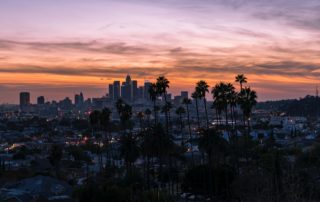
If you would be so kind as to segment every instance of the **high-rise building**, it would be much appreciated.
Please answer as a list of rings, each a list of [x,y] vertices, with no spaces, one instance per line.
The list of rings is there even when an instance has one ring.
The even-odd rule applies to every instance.
[[[121,96],[124,100],[128,102],[132,102],[133,100],[133,88],[132,81],[130,75],[127,75],[126,80],[126,81],[122,83],[121,90]]]
[[[122,82],[121,89],[121,97],[123,100],[127,100],[127,95],[126,82]]]
[[[131,84],[131,76],[129,75],[127,75],[126,80],[126,84]]]
[[[113,84],[109,84],[109,86],[108,97],[113,100],[114,97],[113,96],[114,92],[113,94],[114,91],[113,86]]]
[[[121,96],[120,92],[121,90],[120,81],[114,81],[113,86],[113,100],[118,100]]]
[[[84,98],[82,92],[80,94],[76,94],[75,97],[75,105],[78,107],[82,106],[82,105],[84,102]]]
[[[137,99],[141,99],[141,100],[145,97],[143,96],[144,94],[144,87],[142,86],[140,86],[137,91]]]
[[[37,103],[38,105],[42,105],[45,104],[45,100],[44,96],[39,96],[37,99]]]
[[[163,100],[166,100],[168,102],[171,102],[172,98],[172,94],[171,93],[167,93],[169,94],[166,94],[166,99],[165,99],[163,95]]]
[[[188,95],[188,91],[181,91],[181,95],[182,99],[190,97]]]
[[[173,102],[175,106],[180,106],[181,105],[183,100],[182,96],[178,95],[179,96],[174,96],[174,101]]]
[[[28,92],[21,92],[20,95],[20,106],[26,106],[30,105],[30,93]]]
[[[150,87],[152,84],[151,82],[145,82],[144,87],[144,94],[143,95],[145,100],[148,101],[150,100],[150,96],[148,92]]]
[[[133,79],[131,87],[132,89],[132,95],[131,98],[132,96],[132,101],[135,101],[137,99],[138,95],[138,83],[135,79],[134,81]]]
[[[124,81],[121,87],[121,96],[125,101],[130,102],[132,101],[132,85],[130,84],[128,84],[125,82]]]
[[[68,97],[66,97],[66,98],[60,101],[59,102],[58,104],[61,109],[66,110],[70,110],[72,107],[72,102],[70,98]]]

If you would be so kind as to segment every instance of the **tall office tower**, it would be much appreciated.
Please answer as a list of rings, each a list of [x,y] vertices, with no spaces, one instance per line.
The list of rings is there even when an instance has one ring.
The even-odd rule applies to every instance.
[[[75,96],[75,104],[77,107],[82,106],[84,102],[84,98],[82,92],[78,95],[77,93]]]
[[[80,92],[80,103],[83,104],[84,102],[84,97],[82,92]]]
[[[187,98],[188,98],[188,91],[181,91],[181,95],[182,99]]]
[[[22,107],[30,105],[30,93],[28,92],[21,92],[20,95],[20,106]]]
[[[108,96],[112,101],[113,99],[113,95],[114,89],[113,88],[113,84],[109,84]]]
[[[72,109],[72,102],[70,98],[68,97],[66,97],[66,98],[60,101],[59,102],[58,104],[60,108],[64,110],[68,110]],[[78,96],[80,96],[79,94]]]
[[[74,100],[74,104],[77,106],[79,106],[79,102],[80,98],[78,97],[81,97],[77,94],[75,94]]]
[[[133,80],[131,84],[133,85],[131,85],[132,91],[132,96],[131,94],[132,100],[133,101],[135,101],[137,99],[138,95],[137,96],[138,92],[138,82],[135,80]]]
[[[123,100],[127,100],[127,95],[126,90],[127,92],[126,87],[126,83],[124,82],[122,82],[121,87],[121,97]]]
[[[144,94],[143,95],[145,100],[148,101],[150,100],[150,96],[148,92],[149,89],[152,83],[150,82],[145,82],[144,87]]]
[[[113,100],[117,100],[121,97],[120,94],[121,96],[120,92],[121,90],[120,81],[114,81],[113,86]]]
[[[166,98],[167,102],[171,102],[172,98],[172,94],[170,93],[169,92],[166,96]],[[164,97],[163,95],[163,99],[164,101]]]
[[[144,98],[143,94],[144,96],[144,87],[142,86],[140,86],[137,91],[137,99],[143,99]]]
[[[132,81],[130,75],[127,75],[125,82],[122,83],[121,90],[121,96],[126,102],[130,102],[133,101],[133,92]]]
[[[126,84],[131,84],[131,79],[130,75],[127,75],[126,80]]]
[[[39,96],[37,99],[37,103],[38,105],[42,105],[45,104],[45,100],[44,96]]]
[[[123,82],[121,88],[121,97],[127,102],[131,102],[132,100],[132,85],[130,84],[125,83],[127,82]]]

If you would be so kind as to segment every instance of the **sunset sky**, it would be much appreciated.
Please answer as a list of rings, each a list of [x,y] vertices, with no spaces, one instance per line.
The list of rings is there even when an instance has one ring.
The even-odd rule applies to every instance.
[[[0,0],[0,103],[17,103],[19,91],[30,91],[33,103],[37,96],[43,95],[49,100],[63,98],[67,96],[73,98],[73,94],[83,91],[85,97],[99,97],[107,93],[107,84],[116,79],[123,80],[128,73],[141,84],[146,80],[153,81],[158,75],[165,75],[171,82],[170,91],[174,94],[181,90],[193,90],[195,83],[200,79],[206,80],[211,86],[215,83],[221,81],[233,82],[236,74],[243,73],[248,77],[249,85],[258,92],[259,100],[269,100],[301,97],[307,94],[315,94],[316,85],[320,84],[320,0],[314,0],[157,0],[18,0]]]

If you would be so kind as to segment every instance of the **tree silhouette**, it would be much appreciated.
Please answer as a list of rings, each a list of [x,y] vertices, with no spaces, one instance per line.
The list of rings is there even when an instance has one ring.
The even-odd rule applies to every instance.
[[[240,74],[235,77],[235,81],[239,83],[240,85],[240,91],[242,91],[243,87],[243,83],[247,83],[247,79],[244,74]]]
[[[250,119],[252,112],[253,107],[257,104],[257,93],[249,87],[245,87],[239,94],[239,101],[240,109],[241,107],[245,120],[243,121],[247,121],[247,125],[250,130]]]
[[[177,108],[176,111],[177,116],[178,114],[180,125],[180,131],[182,135],[183,133],[183,124],[184,126],[183,121],[182,115],[186,113],[186,110],[182,107],[181,106]],[[184,140],[183,138],[182,142]]]
[[[157,78],[156,87],[157,87],[157,91],[159,95],[164,97],[165,103],[164,107],[162,111],[165,113],[166,121],[166,127],[168,135],[169,133],[169,121],[170,105],[168,101],[167,100],[167,90],[169,87],[169,81],[166,77],[162,76],[161,76]]]
[[[148,91],[150,98],[153,103],[154,116],[155,120],[154,120],[155,122],[155,126],[157,123],[157,118],[158,120],[157,112],[159,111],[156,104],[157,99],[158,95],[158,91],[157,87],[155,83],[152,83],[149,88]]]
[[[122,127],[122,128],[124,131],[128,129],[130,129],[131,131],[132,126],[132,122],[131,124],[130,120],[132,116],[132,107],[126,103],[121,99],[119,99],[116,103],[116,107],[119,115]]]
[[[121,143],[120,150],[120,154],[126,163],[127,173],[130,176],[132,173],[132,164],[136,161],[139,156],[140,149],[139,148],[136,140],[132,135],[130,132],[129,134],[122,137],[121,140],[120,145]]]
[[[152,112],[151,111],[148,107],[144,112],[145,116],[146,114],[148,127],[150,127],[150,116]]]
[[[140,129],[142,132],[143,128],[143,120],[145,115],[144,112],[140,111],[139,113],[138,111],[137,117],[139,121],[140,125]]]
[[[203,99],[205,109],[206,123],[207,128],[209,128],[209,124],[207,108],[206,95],[207,92],[209,92],[209,86],[206,81],[202,80],[198,81],[200,82],[197,82],[196,87],[196,91],[198,94],[200,99]]]
[[[191,96],[194,100],[196,105],[196,109],[197,121],[198,128],[200,128],[200,124],[199,113],[198,100],[200,97],[199,98],[199,93],[196,89],[195,92],[193,92]]]

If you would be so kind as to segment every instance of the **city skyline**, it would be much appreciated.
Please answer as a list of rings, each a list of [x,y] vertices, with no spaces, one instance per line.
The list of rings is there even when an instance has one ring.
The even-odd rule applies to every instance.
[[[233,81],[236,74],[244,73],[250,78],[248,85],[259,91],[259,100],[270,100],[303,97],[307,94],[315,94],[320,68],[320,43],[319,39],[320,33],[320,2],[312,0],[302,2],[297,0],[288,1],[282,0],[266,2],[245,0],[239,1],[203,0],[201,3],[189,0],[183,0],[153,2],[141,0],[101,1],[63,1],[33,0],[26,2],[13,0],[0,2],[0,89],[2,94],[0,103],[19,103],[19,92],[27,91],[32,93],[31,102],[35,102],[38,96],[45,96],[47,100],[60,99],[81,92],[88,97],[99,97],[107,92],[108,84],[115,80],[122,80],[125,75],[129,74],[141,84],[146,80],[153,82],[159,75],[165,75],[171,82],[170,92],[177,94],[183,90],[193,91],[196,81],[203,79],[211,85],[220,81]]]
[[[20,104],[20,106],[26,106],[34,104],[41,105],[46,103],[59,102],[67,99],[71,101],[76,106],[81,106],[85,101],[90,100],[90,103],[94,99],[100,99],[105,98],[109,100],[110,102],[114,102],[121,98],[123,100],[129,103],[134,103],[137,101],[143,102],[144,104],[150,102],[150,96],[148,92],[150,87],[152,83],[149,81],[145,81],[141,84],[138,83],[137,80],[132,79],[129,73],[124,79],[120,80],[116,80],[110,83],[107,87],[105,93],[99,96],[93,97],[85,96],[82,91],[71,94],[64,97],[60,99],[48,99],[42,95],[33,95],[30,91],[19,92],[19,103],[8,103],[11,104]],[[183,91],[183,90],[178,93],[174,94],[168,91],[168,96],[173,99],[171,100],[175,103],[179,102],[180,105],[183,98],[189,98],[189,91]],[[158,96],[159,99],[162,96]]]

